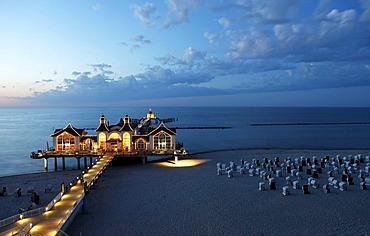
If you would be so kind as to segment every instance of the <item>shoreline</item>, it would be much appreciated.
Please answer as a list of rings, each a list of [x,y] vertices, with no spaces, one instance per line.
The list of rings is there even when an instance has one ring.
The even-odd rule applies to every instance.
[[[202,151],[196,151],[189,154],[188,156],[200,155],[205,154],[209,154],[221,152],[238,151],[264,151],[262,150],[269,151],[277,150],[288,151],[296,151],[302,150],[321,151],[358,151],[369,152],[369,156],[370,154],[370,147],[369,149],[361,148],[327,148],[319,148],[321,147],[313,148],[294,148],[296,147],[291,148],[269,147],[271,148],[256,147],[253,147],[249,148],[238,148],[222,149],[218,149]],[[75,166],[71,166],[65,170],[58,170],[56,171],[52,169],[52,168],[47,171],[43,170],[44,171],[39,171],[24,173],[23,173],[0,175],[0,178],[21,176],[26,175],[36,174],[51,173],[57,172],[74,171],[83,171],[81,170],[83,169],[79,170]]]

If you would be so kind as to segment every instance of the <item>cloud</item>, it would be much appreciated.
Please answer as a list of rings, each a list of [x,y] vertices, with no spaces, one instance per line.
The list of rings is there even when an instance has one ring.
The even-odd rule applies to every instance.
[[[229,28],[231,24],[231,22],[228,18],[224,17],[223,17],[219,19],[218,22],[219,24],[223,26],[223,28]]]
[[[361,6],[364,10],[361,16],[360,17],[360,21],[363,22],[370,22],[370,2],[367,0],[361,0],[359,1]]]
[[[164,65],[174,66],[178,66],[182,68],[183,69],[193,69],[193,66],[197,66],[199,69],[199,67],[204,61],[206,56],[206,52],[197,50],[191,47],[188,47],[184,52],[181,58],[177,58],[171,55],[163,56],[165,57],[159,57],[155,59],[160,62],[161,65],[166,66]]]
[[[133,6],[134,10],[134,14],[140,21],[140,22],[146,26],[153,26],[155,23],[154,19],[153,21],[153,16],[157,10],[154,4],[149,2],[146,2],[143,7],[136,5]]]
[[[89,66],[93,67],[94,71],[95,72],[99,72],[103,74],[113,74],[113,72],[109,70],[107,70],[105,69],[110,68],[113,66],[106,64],[90,64]],[[85,74],[82,74],[86,76],[86,72]]]
[[[92,10],[95,12],[98,12],[102,7],[103,6],[99,3],[97,3],[92,6]]]
[[[275,1],[265,0],[238,0],[233,3],[235,8],[240,9],[240,13],[242,18],[246,19],[253,22],[261,22],[274,24],[288,22],[292,20],[294,14],[297,10],[298,5],[298,1],[284,0]]]
[[[212,12],[212,27],[204,28],[203,35],[208,42],[217,45],[208,45],[202,49],[203,42],[197,42],[190,46],[168,53],[164,51],[154,57],[154,63],[149,65],[147,61],[142,61],[142,70],[128,75],[117,75],[110,64],[91,64],[91,71],[76,71],[59,86],[47,92],[34,93],[33,100],[37,101],[48,100],[63,101],[67,96],[70,101],[98,102],[102,101],[111,102],[123,100],[149,99],[247,93],[259,93],[281,91],[304,91],[319,89],[370,86],[370,25],[366,24],[369,5],[366,1],[360,1],[361,5],[356,5],[352,8],[332,5],[334,1],[321,1],[317,2],[299,1],[237,0],[233,1],[221,1],[225,8],[218,7],[216,12]],[[163,27],[168,28],[181,23],[188,22],[192,12],[202,7],[205,1],[183,1],[167,0]],[[147,2],[144,6],[135,8],[140,13],[142,24],[153,25],[156,9],[153,4]],[[140,33],[129,39],[130,44],[122,43],[132,51],[146,46],[152,43],[145,33]]]
[[[80,104],[92,103],[96,104],[103,101],[105,103],[143,99],[151,99],[171,97],[192,96],[193,94],[206,95],[225,93],[216,89],[197,87],[193,84],[198,84],[202,82],[212,80],[209,76],[199,72],[187,71],[174,71],[170,69],[166,69],[159,66],[149,68],[143,73],[124,77],[114,78],[110,75],[99,73],[95,74],[87,73],[81,73],[75,78],[67,78],[63,80],[63,85],[59,86],[52,90],[45,92],[36,92],[29,99],[34,102],[39,103],[46,99],[50,102],[57,102],[61,105],[66,104],[76,104],[76,100]]]
[[[333,9],[333,10],[329,12],[326,16],[326,18],[340,24],[344,24],[348,23],[353,22],[356,20],[356,12],[354,9],[346,10],[342,12],[341,12],[337,9]]]
[[[43,83],[41,84],[53,82],[56,80],[50,79],[42,79],[40,82],[40,80],[33,82],[36,84],[38,84]]]
[[[231,37],[230,50],[227,54],[230,58],[235,59],[258,58],[266,58],[272,56],[274,51],[274,41],[269,37],[269,33],[261,30],[255,29],[250,29],[246,31],[237,31],[233,33]]]
[[[165,21],[162,26],[164,28],[168,28],[174,25],[182,23],[188,22],[188,19],[189,11],[193,10],[197,10],[202,4],[204,0],[189,0],[185,1],[171,0],[166,0],[167,5],[168,9],[165,15]]]
[[[214,33],[206,32],[202,35],[208,40],[209,43],[213,43],[217,41],[221,38],[222,34],[218,33]]]
[[[143,35],[136,35],[133,39],[134,41],[142,44],[149,44],[152,42],[150,41],[151,40],[145,39]]]
[[[136,49],[137,49],[141,48],[141,46],[137,44],[133,44],[130,48],[130,52],[132,52]]]

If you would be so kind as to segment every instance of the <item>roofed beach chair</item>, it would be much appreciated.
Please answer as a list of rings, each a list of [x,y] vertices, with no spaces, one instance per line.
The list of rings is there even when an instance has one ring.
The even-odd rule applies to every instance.
[[[330,193],[330,185],[328,184],[324,184],[323,187],[324,193]]]
[[[259,176],[262,178],[264,178],[266,171],[262,171],[264,170],[260,171]]]
[[[249,170],[251,168],[251,164],[248,162],[247,161],[244,165],[245,169]]]
[[[303,180],[303,176],[298,172],[297,171],[296,176],[297,180]]]
[[[290,195],[289,188],[288,186],[284,186],[282,189],[282,193],[285,197],[286,196]]]
[[[288,185],[292,185],[292,182],[289,176],[288,175],[285,179],[286,181],[287,186]]]
[[[269,184],[270,190],[276,190],[276,183],[274,178],[270,178],[269,180]]]
[[[33,194],[35,191],[33,186],[29,186],[31,187],[28,187],[27,192],[28,193]]]
[[[20,197],[22,195],[21,190],[21,188],[17,188],[14,192],[14,196],[16,197]]]
[[[303,194],[310,194],[309,187],[309,185],[302,185]]]
[[[293,189],[300,189],[300,183],[297,179],[296,181],[293,181]]]
[[[228,176],[228,178],[232,178],[233,176],[233,171],[232,170],[228,170],[227,172]]]
[[[264,191],[265,189],[265,183],[264,182],[260,182],[259,185],[259,191]]]
[[[257,167],[255,170],[256,175],[260,175],[261,168]]]
[[[242,175],[245,174],[245,170],[244,167],[242,167],[239,169],[239,173]]]
[[[360,189],[362,190],[366,190],[367,187],[365,182],[361,182],[360,185]]]
[[[48,193],[52,192],[52,185],[50,184],[49,183],[46,189],[45,187],[45,193],[50,192]]]
[[[339,182],[337,180],[333,180],[332,183],[333,187],[335,188],[339,188]]]
[[[7,196],[8,191],[7,187],[4,186],[0,192],[0,196]]]
[[[347,184],[346,183],[342,181],[342,182],[339,183],[339,189],[342,191],[347,191]]]

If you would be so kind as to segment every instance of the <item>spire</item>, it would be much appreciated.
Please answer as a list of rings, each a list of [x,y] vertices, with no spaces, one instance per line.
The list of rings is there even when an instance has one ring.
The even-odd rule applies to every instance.
[[[147,119],[151,119],[155,118],[155,116],[151,109],[150,108],[147,114]]]
[[[100,124],[99,126],[95,131],[99,132],[97,131],[109,131],[109,130],[106,124],[106,119],[104,115],[102,115],[100,119]]]

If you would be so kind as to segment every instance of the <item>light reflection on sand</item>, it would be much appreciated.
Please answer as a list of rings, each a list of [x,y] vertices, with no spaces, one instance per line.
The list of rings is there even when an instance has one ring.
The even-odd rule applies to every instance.
[[[178,160],[176,163],[175,160],[170,160],[163,162],[156,163],[156,165],[167,167],[178,168],[191,167],[200,165],[210,161],[210,159],[187,159],[183,160]]]

